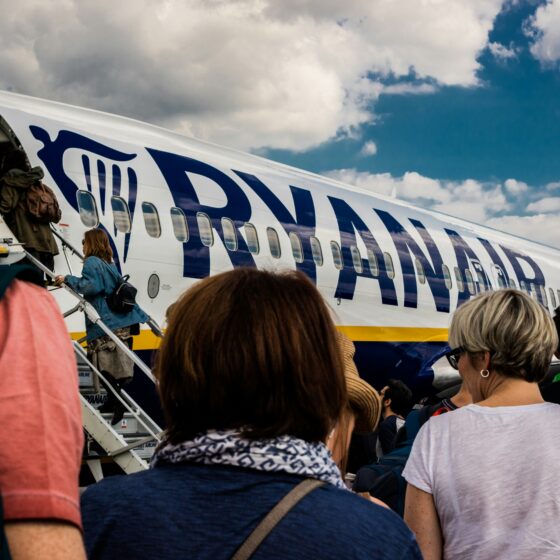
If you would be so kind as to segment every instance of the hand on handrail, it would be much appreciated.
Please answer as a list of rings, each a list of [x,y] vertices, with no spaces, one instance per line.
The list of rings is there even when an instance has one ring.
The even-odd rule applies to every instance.
[[[62,275],[57,275],[54,280],[54,284],[55,286],[59,286],[63,284],[64,282],[65,277]]]

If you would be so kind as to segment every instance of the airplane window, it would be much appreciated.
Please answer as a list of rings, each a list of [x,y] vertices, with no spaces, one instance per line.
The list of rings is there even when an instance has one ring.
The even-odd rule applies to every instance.
[[[357,273],[362,273],[363,271],[363,265],[361,255],[358,248],[354,245],[350,247],[353,264],[354,268]]]
[[[367,256],[370,268],[370,270],[373,276],[376,277],[379,275],[379,267],[377,258],[375,254],[372,249],[367,249]]]
[[[423,266],[421,262],[417,257],[415,260],[415,265],[416,271],[420,284],[425,284],[426,280],[426,277],[425,272]]]
[[[464,288],[464,283],[462,275],[460,270],[458,267],[454,267],[455,276],[457,283],[457,285],[459,292],[463,292],[465,287]]]
[[[498,285],[500,289],[508,287],[507,286],[503,272],[502,270],[498,265],[494,265],[494,271],[495,269]]]
[[[511,277],[510,276],[509,283],[510,288],[515,289],[517,289],[517,286],[515,280]]]
[[[187,223],[186,218],[184,212],[180,209],[173,206],[170,210],[171,217],[173,230],[175,236],[177,240],[184,243],[188,241],[189,237],[189,232]]]
[[[485,290],[485,279],[484,275],[481,270],[476,269],[475,271],[477,276],[477,279],[479,284],[479,288],[480,292],[486,291]]]
[[[323,266],[323,256],[320,242],[318,238],[311,236],[310,241],[312,252],[313,260],[317,266]]]
[[[520,285],[520,289],[524,291],[527,291],[527,285],[524,280],[520,280],[519,285]]]
[[[116,196],[111,196],[111,205],[113,213],[114,223],[115,226],[118,231],[124,233],[130,233],[131,227],[130,216],[128,206],[126,202],[123,198]]]
[[[534,299],[538,298],[537,297],[536,285],[533,283],[529,283],[529,292],[530,296]]]
[[[248,223],[244,223],[244,228],[247,240],[247,245],[250,253],[254,254],[258,254],[260,249],[259,244],[258,237],[256,229],[253,224]]]
[[[156,207],[152,204],[148,202],[142,202],[142,209],[144,220],[145,225],[147,233],[152,237],[157,238],[161,236],[161,227],[158,213]]]
[[[475,294],[475,287],[472,274],[470,270],[469,269],[465,269],[464,273],[467,287],[470,294],[473,295]]]
[[[281,248],[278,235],[274,228],[269,227],[267,230],[267,234],[269,245],[270,250],[272,257],[277,259],[281,257]]]
[[[92,228],[97,226],[99,222],[98,214],[95,200],[92,194],[87,191],[81,190],[77,190],[77,199],[79,210],[80,219],[85,226],[89,228]]]
[[[236,251],[238,247],[237,233],[234,224],[232,220],[228,218],[222,218],[221,222],[224,238],[224,242],[227,249],[231,251]]]
[[[209,247],[213,245],[214,241],[212,226],[211,220],[208,215],[204,213],[198,212],[196,216],[199,232],[200,239],[202,244]]]
[[[334,264],[336,268],[340,270],[341,269],[343,268],[343,263],[341,251],[340,246],[337,242],[333,241],[331,241],[330,246],[331,244],[331,249],[333,257]]]
[[[552,308],[555,309],[556,309],[557,305],[556,304],[556,300],[554,290],[551,288],[549,288],[550,300],[551,300]]]
[[[395,275],[393,260],[390,254],[386,252],[382,254],[384,255],[385,266],[387,273],[387,274],[390,279],[394,279]]]
[[[293,256],[296,262],[299,263],[303,262],[303,252],[301,242],[299,236],[294,232],[290,232],[289,237],[291,245],[292,251]]]
[[[445,286],[449,291],[452,287],[452,279],[450,273],[450,271],[447,265],[443,264],[442,267],[442,271],[444,279]]]
[[[548,307],[548,299],[545,287],[541,284],[540,283],[539,287],[542,299],[545,307]]]

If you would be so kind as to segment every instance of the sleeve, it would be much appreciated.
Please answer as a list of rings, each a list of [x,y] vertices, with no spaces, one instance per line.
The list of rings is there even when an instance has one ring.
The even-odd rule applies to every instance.
[[[91,258],[87,258],[84,263],[81,277],[78,277],[70,275],[65,276],[65,282],[73,289],[84,296],[94,296],[100,293],[104,292],[103,274],[96,262]]]
[[[4,517],[6,521],[47,519],[68,522],[81,527],[79,504],[78,480],[83,446],[83,433],[76,364],[69,336],[58,306],[50,294],[44,288],[15,280],[0,301],[0,485],[4,508]]]
[[[17,207],[19,200],[19,192],[14,188],[5,184],[0,187],[0,214],[7,214],[13,211]]]
[[[378,436],[381,447],[384,454],[387,454],[393,447],[393,443],[396,433],[396,425],[393,419],[395,417],[391,417],[390,419],[385,421],[380,424]]]
[[[434,462],[432,440],[434,436],[431,424],[432,423],[428,422],[423,425],[414,441],[411,452],[403,472],[403,476],[408,483],[425,492],[433,494],[433,460]]]

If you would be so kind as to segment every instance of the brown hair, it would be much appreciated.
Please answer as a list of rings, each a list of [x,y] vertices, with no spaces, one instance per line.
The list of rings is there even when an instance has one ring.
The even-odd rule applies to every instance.
[[[248,268],[241,268],[202,280],[186,292],[171,310],[167,333],[156,359],[155,371],[167,424],[168,437],[172,443],[178,443],[210,429],[241,429],[246,438],[271,437],[288,434],[309,441],[324,441],[348,402],[341,356],[335,337],[335,328],[326,305],[316,288],[303,273],[291,271],[280,274]]]
[[[113,253],[109,241],[108,235],[101,229],[97,228],[86,231],[84,235],[84,241],[83,245],[84,257],[95,256],[111,264],[113,257]]]

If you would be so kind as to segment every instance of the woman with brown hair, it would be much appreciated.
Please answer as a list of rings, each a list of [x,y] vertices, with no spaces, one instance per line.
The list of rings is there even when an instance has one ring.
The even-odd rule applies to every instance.
[[[237,269],[199,281],[182,296],[170,312],[167,333],[158,355],[155,371],[167,424],[166,438],[156,451],[151,470],[123,477],[111,477],[85,491],[82,501],[86,545],[90,559],[129,558],[186,558],[209,559],[249,558],[241,553],[256,527],[279,502],[308,478],[321,484],[296,503],[274,527],[266,523],[266,536],[251,556],[254,560],[298,558],[420,559],[419,551],[411,534],[396,515],[348,491],[325,443],[348,404],[342,357],[328,308],[314,285],[299,271],[279,274],[251,269]]]
[[[85,232],[83,241],[84,263],[81,277],[69,275],[56,277],[56,284],[64,282],[81,295],[96,309],[105,325],[115,333],[120,339],[131,347],[132,339],[131,326],[146,322],[149,318],[137,304],[129,313],[116,313],[108,306],[107,297],[113,293],[121,276],[113,261],[113,254],[107,234],[102,229],[92,229]],[[86,315],[86,329],[88,348],[88,356],[96,368],[103,373],[116,392],[120,391],[124,385],[132,380],[133,372],[133,362],[103,331],[100,327],[92,323]],[[115,424],[121,420],[124,413],[124,408],[111,390],[107,390],[107,402],[99,408],[100,412],[113,412],[112,424]]]

